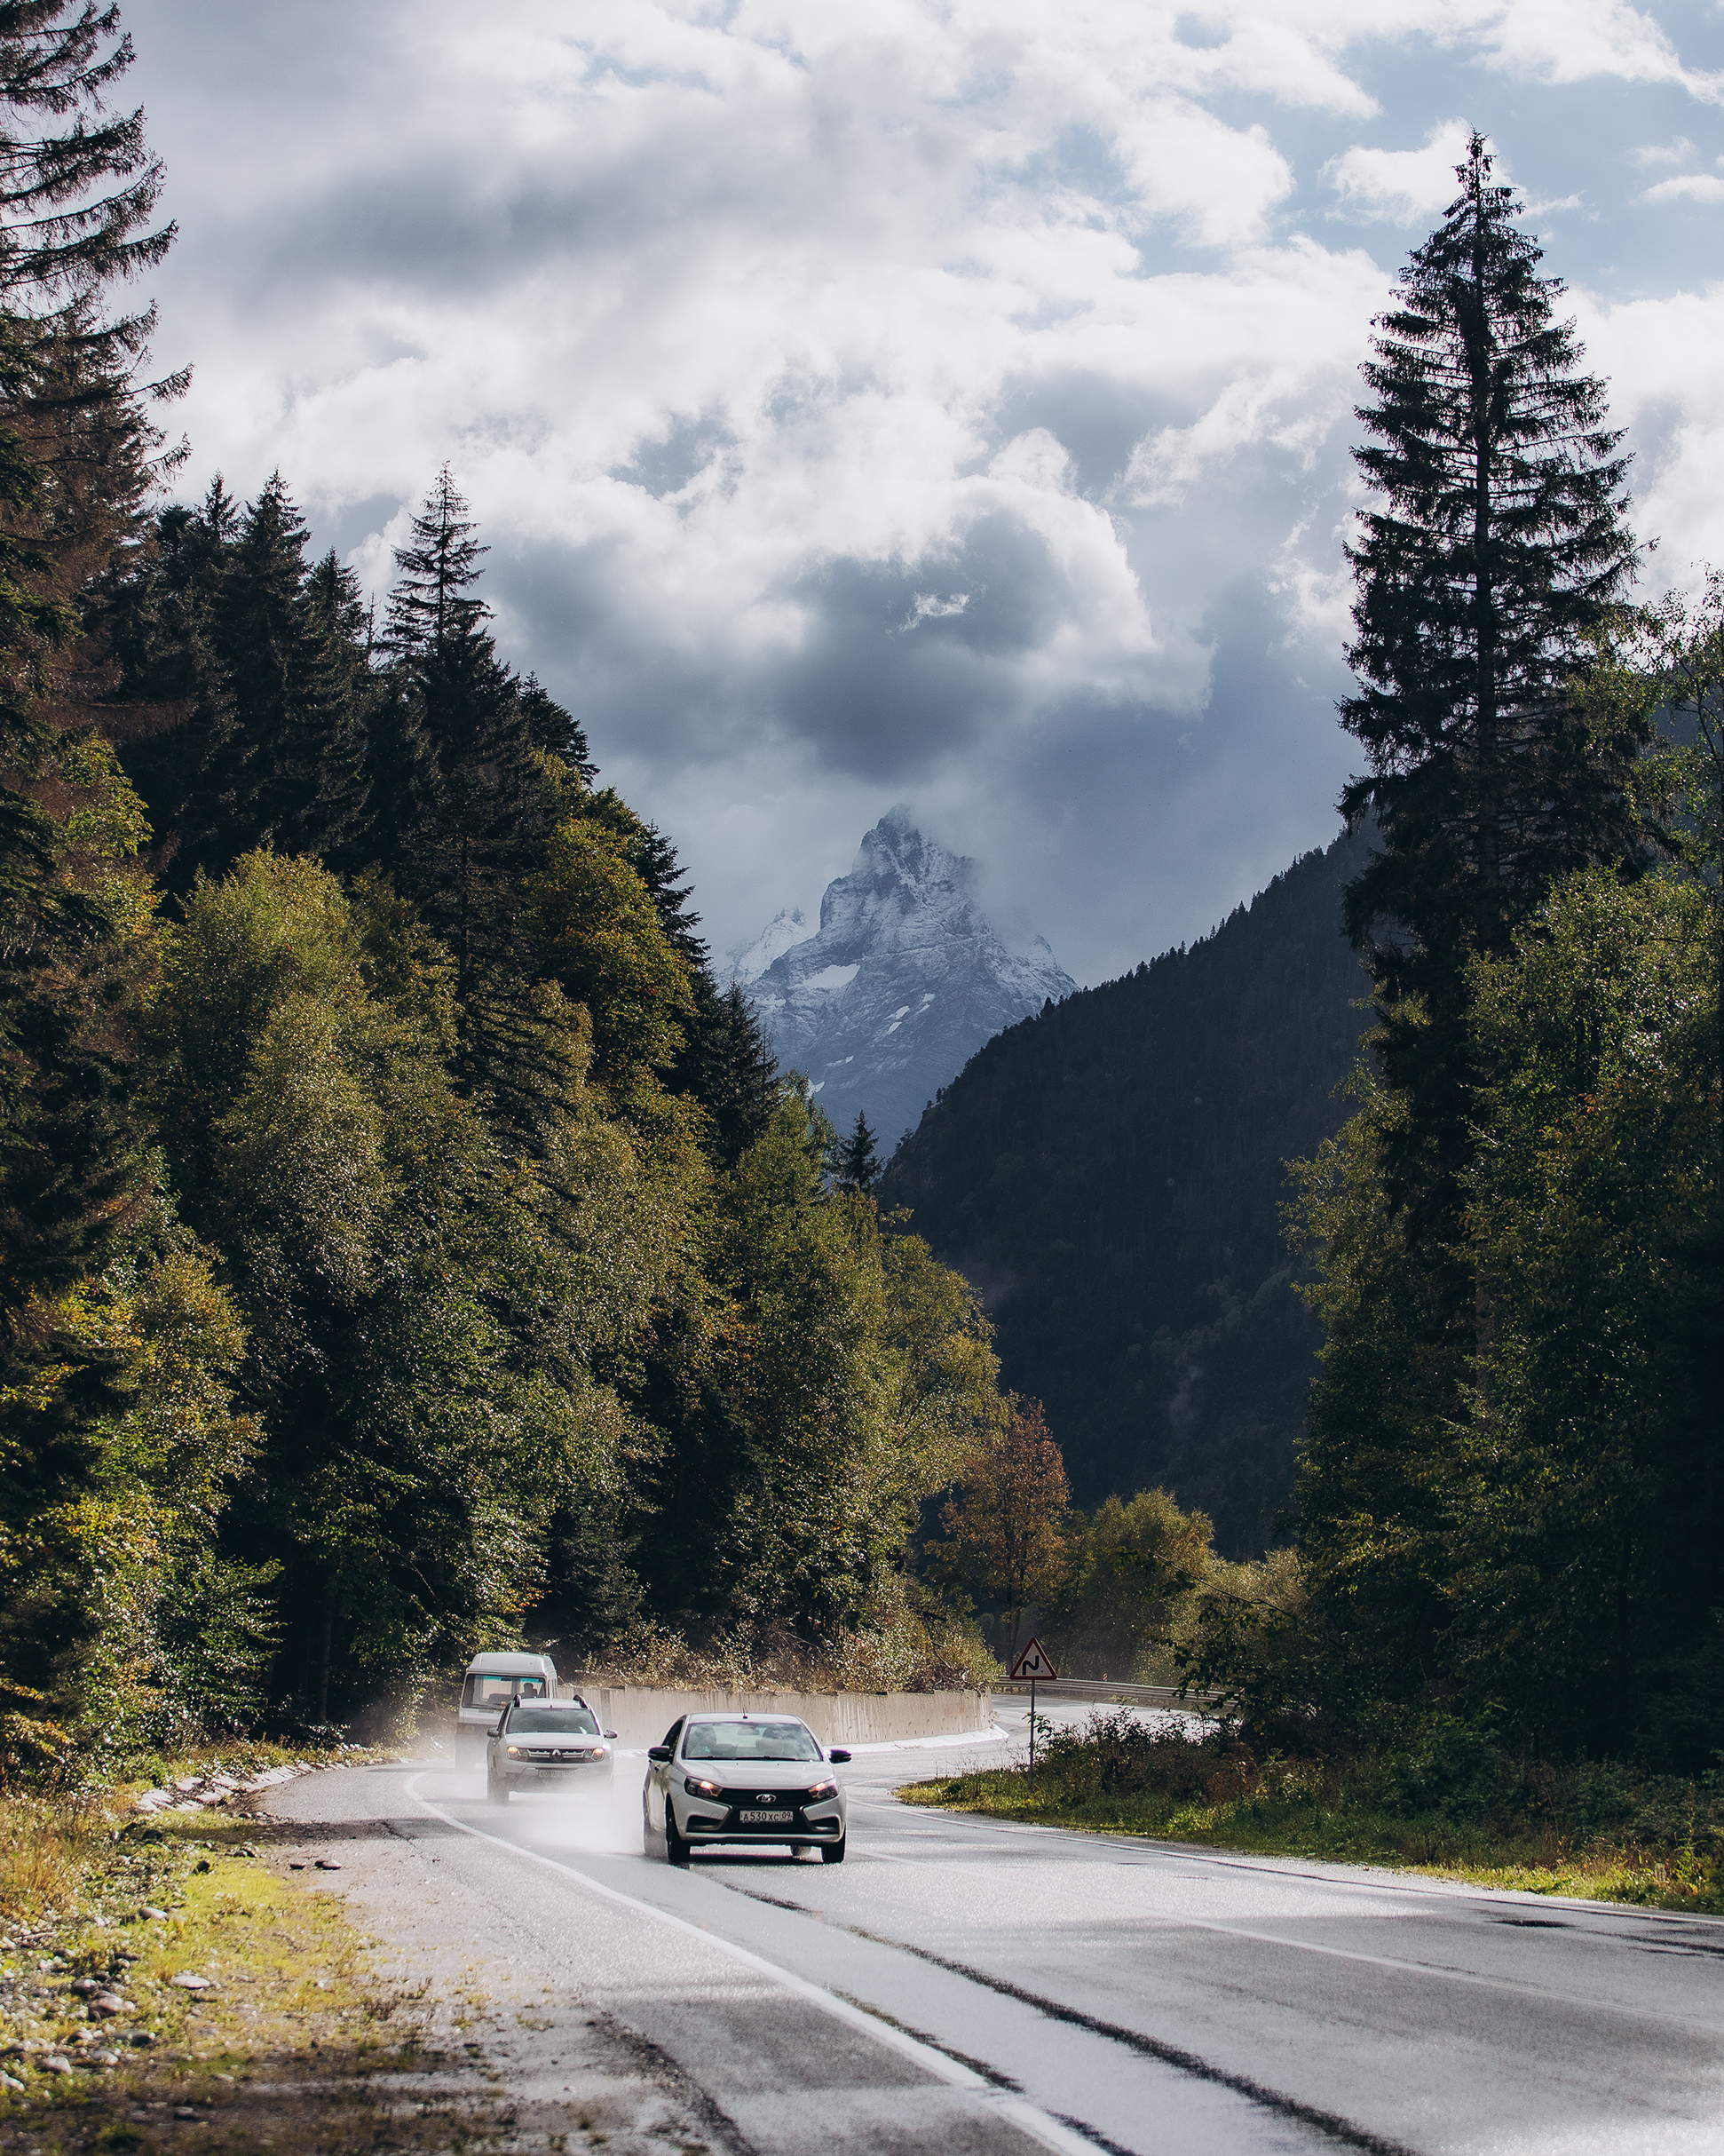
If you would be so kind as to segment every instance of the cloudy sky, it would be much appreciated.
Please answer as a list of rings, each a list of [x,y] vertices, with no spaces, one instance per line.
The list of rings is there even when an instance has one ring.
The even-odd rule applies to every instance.
[[[605,773],[680,842],[720,949],[790,903],[810,908],[886,806],[907,800],[936,836],[981,858],[1002,926],[1047,935],[1072,972],[1093,982],[1208,927],[1301,850],[1330,838],[1350,747],[1338,731],[1357,366],[1396,266],[1441,212],[1467,123],[1485,131],[1530,210],[1635,451],[1636,514],[1656,585],[1724,558],[1724,9],[1706,0],[1242,0],[1182,8],[1136,0],[127,0],[144,99],[182,238],[157,280],[162,365],[194,362],[188,491],[216,472],[249,495],[279,466],[315,527],[376,584],[426,482],[447,456],[482,522],[502,646],[583,717]]]

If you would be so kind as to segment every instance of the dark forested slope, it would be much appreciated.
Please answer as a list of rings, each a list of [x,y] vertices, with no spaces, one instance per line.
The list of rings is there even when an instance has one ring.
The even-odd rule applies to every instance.
[[[1205,939],[1056,1005],[997,1036],[977,1053],[901,1147],[887,1172],[883,1201],[913,1209],[914,1228],[980,1289],[995,1320],[1007,1383],[1045,1401],[1079,1502],[1159,1483],[1214,1516],[1219,1546],[1238,1556],[1262,1548],[1287,1497],[1318,1327],[1293,1294],[1279,1216],[1287,1160],[1307,1154],[1343,1120],[1338,1086],[1356,1060],[1367,983],[1340,927],[1340,885],[1358,868],[1364,842],[1347,838],[1302,859]]]

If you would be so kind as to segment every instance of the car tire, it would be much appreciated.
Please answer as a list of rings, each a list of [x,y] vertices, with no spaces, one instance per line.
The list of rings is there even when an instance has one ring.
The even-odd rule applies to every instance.
[[[487,1769],[487,1801],[494,1805],[506,1805],[510,1803],[511,1793],[507,1782]]]
[[[665,1859],[672,1866],[684,1868],[688,1867],[690,1859],[689,1844],[676,1827],[670,1808],[667,1803],[667,1813],[663,1838]]]
[[[819,1853],[823,1864],[831,1865],[842,1863],[845,1859],[847,1835],[840,1838],[835,1843],[820,1844]]]

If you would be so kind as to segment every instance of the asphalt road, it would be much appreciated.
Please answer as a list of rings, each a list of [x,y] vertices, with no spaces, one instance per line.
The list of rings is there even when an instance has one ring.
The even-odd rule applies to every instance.
[[[975,1743],[859,1753],[849,1770],[850,1856],[842,1867],[754,1851],[702,1853],[682,1873],[640,1854],[638,1757],[623,1756],[611,1801],[518,1797],[506,1810],[485,1804],[480,1777],[435,1765],[356,1769],[310,1777],[272,1795],[271,1811],[299,1821],[307,1843],[338,1845],[360,1919],[405,1954],[465,1948],[469,1982],[533,2001],[548,2059],[611,2035],[645,2064],[679,2119],[701,2120],[699,2144],[772,2156],[847,2156],[848,2152],[1130,2151],[1146,2156],[1239,2156],[1333,2149],[1673,2156],[1724,2147],[1724,1923],[1449,1886],[1389,1874],[1060,1833],[906,1808],[892,1788],[1003,1748]]]

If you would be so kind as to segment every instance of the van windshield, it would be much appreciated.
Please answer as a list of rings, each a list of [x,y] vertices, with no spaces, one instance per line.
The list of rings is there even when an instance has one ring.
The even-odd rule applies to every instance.
[[[752,1721],[742,1723],[692,1721],[683,1753],[685,1760],[742,1762],[761,1761],[819,1761],[824,1755],[805,1726],[795,1721]]]
[[[590,1710],[583,1707],[545,1708],[517,1709],[510,1717],[508,1726],[510,1732],[587,1734],[598,1735],[597,1724]]]
[[[549,1681],[542,1676],[531,1676],[469,1675],[465,1681],[463,1704],[469,1706],[501,1706],[518,1695],[523,1699],[543,1699],[549,1695]]]

